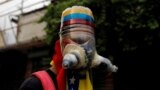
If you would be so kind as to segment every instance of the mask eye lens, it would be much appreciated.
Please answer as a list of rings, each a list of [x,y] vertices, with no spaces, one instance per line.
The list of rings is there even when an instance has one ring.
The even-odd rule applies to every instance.
[[[93,34],[86,32],[81,32],[83,31],[79,32],[81,31],[77,31],[75,32],[70,32],[62,35],[63,40],[65,40],[67,39],[67,44],[68,43],[81,44],[83,44],[87,42],[92,38],[93,38]],[[68,40],[69,40],[69,41],[68,42]],[[65,42],[66,42],[66,41],[65,41]]]
[[[78,44],[83,44],[89,40],[86,38],[74,38],[70,40],[72,40],[72,41]]]

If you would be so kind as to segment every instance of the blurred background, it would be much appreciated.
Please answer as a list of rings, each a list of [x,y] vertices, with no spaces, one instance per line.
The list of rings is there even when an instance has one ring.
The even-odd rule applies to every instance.
[[[119,67],[118,73],[113,73],[112,77],[108,77],[107,84],[109,88],[106,90],[143,90],[147,89],[154,90],[158,90],[158,83],[155,81],[158,81],[158,62],[160,59],[160,10],[160,0],[0,0],[0,90],[18,90],[19,85],[23,82],[24,79],[30,76],[32,72],[50,67],[50,62],[52,58],[54,46],[54,42],[58,39],[58,35],[60,24],[60,20],[62,11],[66,8],[73,5],[83,5],[89,7],[93,12],[95,19],[96,27],[95,31],[96,41],[96,47],[99,54],[110,59],[113,63]]]

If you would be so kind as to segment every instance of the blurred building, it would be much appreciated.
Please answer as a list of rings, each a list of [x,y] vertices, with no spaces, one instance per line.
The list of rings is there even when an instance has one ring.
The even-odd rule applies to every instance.
[[[4,47],[5,45],[4,41],[3,34],[4,33],[0,32],[0,47]]]
[[[20,16],[19,15],[18,25],[19,25],[17,33],[17,42],[19,43],[28,42],[40,40],[43,40],[45,36],[46,35],[44,30],[43,30],[46,25],[45,23],[38,23],[38,22],[43,15],[44,15],[45,11],[45,10],[46,9],[42,8],[31,12],[25,13]]]
[[[15,40],[15,43],[10,44],[6,43],[6,40],[5,31],[0,30],[0,68],[2,72],[1,73],[3,74],[0,74],[0,81],[3,81],[0,85],[2,85],[0,89],[3,90],[17,90],[20,84],[26,77],[30,76],[32,72],[42,69],[50,67],[49,66],[50,59],[48,59],[49,55],[49,47],[45,42],[45,38],[46,34],[44,30],[44,28],[46,24],[44,23],[38,23],[39,19],[43,16],[46,10],[46,8],[44,7],[30,12],[24,13],[21,15],[17,15],[18,19],[13,19],[11,20],[15,23],[17,23],[17,28],[16,33],[15,30],[11,28],[10,30],[14,30],[12,31],[15,32],[14,36]],[[7,80],[5,79],[8,78]]]

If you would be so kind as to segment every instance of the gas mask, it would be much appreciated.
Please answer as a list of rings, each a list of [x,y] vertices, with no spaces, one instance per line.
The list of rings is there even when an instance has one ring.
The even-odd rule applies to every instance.
[[[111,64],[110,60],[101,56],[97,54],[95,46],[95,41],[93,28],[89,27],[85,25],[75,24],[77,25],[71,25],[69,29],[66,32],[65,30],[61,32],[60,33],[60,38],[61,46],[63,54],[63,62],[62,64],[65,69],[72,69],[85,68],[89,67],[87,68],[95,67],[103,63],[107,64],[109,70],[115,72],[117,69],[117,67]]]
[[[60,38],[61,48],[63,56],[63,61],[62,66],[66,69],[75,69],[86,68],[90,68],[95,67],[103,63],[107,64],[109,70],[114,72],[117,71],[117,67],[113,65],[112,64],[108,59],[101,56],[97,54],[97,52],[95,46],[94,28],[94,25],[92,24],[93,18],[91,11],[89,11],[90,13],[86,15],[84,13],[86,13],[89,9],[86,9],[87,11],[80,10],[84,14],[74,13],[70,15],[66,15],[67,12],[67,14],[70,12],[74,12],[74,10],[72,11],[68,11],[73,9],[68,9],[62,13],[61,26],[60,33]],[[76,8],[78,8],[77,6]]]
[[[95,40],[94,35],[93,28],[86,25],[76,24],[77,25],[72,25],[68,26],[70,27],[66,32],[64,29],[64,31],[60,33],[60,38],[61,44],[63,55],[69,52],[72,52],[70,53],[75,54],[75,57],[79,60],[78,62],[82,61],[81,59],[84,59],[82,65],[78,65],[77,67],[80,68],[80,66],[84,67],[89,66],[91,66],[88,64],[91,64],[91,59],[92,61],[95,50]],[[81,56],[82,56],[83,57],[78,57]],[[80,54],[81,52],[81,55]]]

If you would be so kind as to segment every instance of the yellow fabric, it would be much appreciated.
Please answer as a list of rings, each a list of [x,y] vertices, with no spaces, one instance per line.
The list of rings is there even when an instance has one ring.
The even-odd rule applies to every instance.
[[[50,63],[51,67],[53,64],[53,59]]]
[[[89,73],[87,70],[86,75],[86,80],[81,80],[79,81],[79,85],[78,90],[93,90],[92,84],[90,80]]]
[[[84,9],[84,7],[73,7],[71,8],[70,8],[66,10],[62,13],[62,17],[66,16],[67,15],[75,13],[79,13],[86,14],[92,17],[93,18],[94,18],[92,12],[88,9]]]

